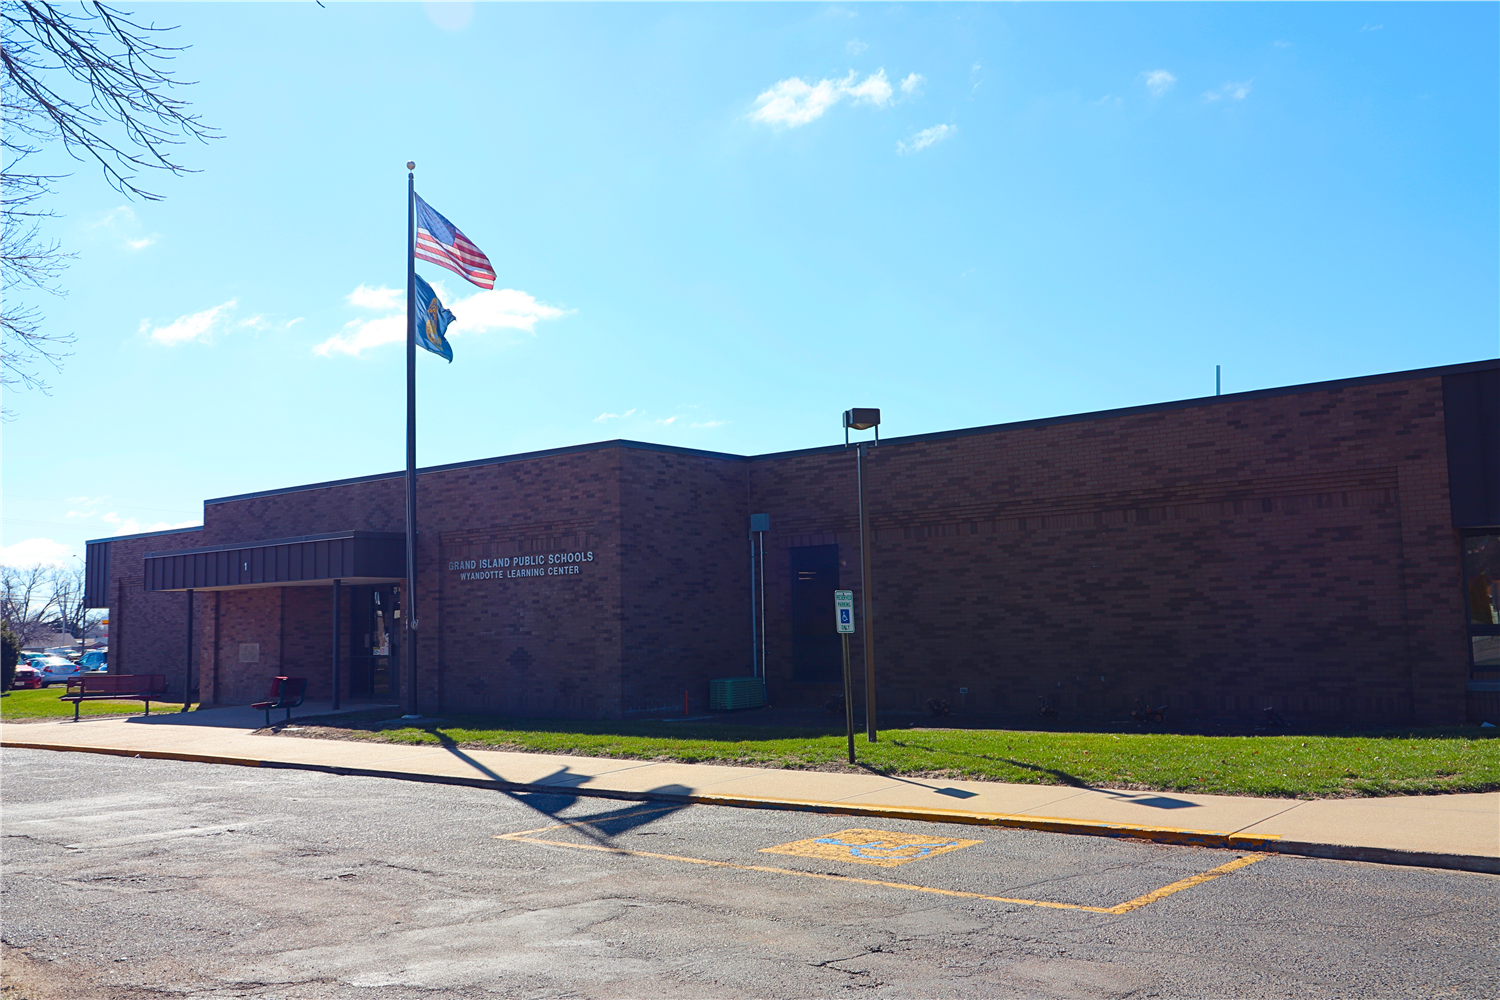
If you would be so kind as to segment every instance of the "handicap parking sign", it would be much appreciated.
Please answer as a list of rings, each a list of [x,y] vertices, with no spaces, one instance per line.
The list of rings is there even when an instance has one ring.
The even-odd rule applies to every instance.
[[[853,591],[835,590],[836,627],[837,633],[844,634],[855,632],[853,617]]]

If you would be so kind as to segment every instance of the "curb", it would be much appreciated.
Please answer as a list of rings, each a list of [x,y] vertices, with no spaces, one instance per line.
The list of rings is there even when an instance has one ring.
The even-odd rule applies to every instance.
[[[1250,835],[1231,832],[1098,822],[1013,814],[982,813],[932,808],[864,805],[763,797],[745,797],[715,794],[679,794],[533,784],[492,779],[422,774],[382,769],[291,762],[163,750],[141,750],[0,740],[0,747],[88,753],[127,757],[318,772],[344,776],[368,777],[536,794],[559,794],[630,801],[661,801],[685,805],[693,804],[985,826],[1065,834],[1143,840],[1154,843],[1259,852],[1320,859],[1435,868],[1500,875],[1500,857],[1454,854],[1283,840],[1277,835]]]

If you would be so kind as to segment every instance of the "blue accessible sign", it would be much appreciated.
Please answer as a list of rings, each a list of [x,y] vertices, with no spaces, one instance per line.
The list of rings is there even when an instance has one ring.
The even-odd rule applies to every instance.
[[[841,634],[852,634],[855,630],[853,616],[853,591],[835,590],[835,604],[837,632]]]

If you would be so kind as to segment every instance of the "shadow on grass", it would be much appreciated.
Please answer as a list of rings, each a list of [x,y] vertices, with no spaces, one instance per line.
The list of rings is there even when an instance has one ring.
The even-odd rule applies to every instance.
[[[890,740],[892,745],[929,752],[974,758],[991,762],[1007,764],[1020,770],[1050,776],[1057,784],[1093,792],[1153,808],[1172,809],[1198,807],[1195,803],[1158,794],[1144,794],[1101,787],[1090,783],[1071,773],[1057,768],[1050,768],[1017,759],[946,748],[938,750],[897,740]]]
[[[391,720],[387,710],[333,716],[301,717],[296,720],[301,725],[319,725],[374,733],[405,729],[416,729],[429,733],[441,741],[448,738],[441,730],[483,732],[522,732],[530,734],[636,737],[668,740],[674,742],[737,743],[798,739],[815,739],[845,735],[842,726],[760,726],[719,723],[592,721],[525,719],[468,715],[449,715],[423,724],[422,720]]]
[[[944,719],[942,726],[912,728],[893,725],[881,731],[890,738],[904,733],[947,732],[980,735],[987,733],[1010,733],[1032,735],[1113,735],[1138,737],[1229,738],[1260,737],[1475,740],[1500,737],[1500,729],[1482,729],[1473,725],[1428,726],[1309,727],[1299,726],[1272,729],[1248,725],[1212,725],[1140,730],[1120,724],[1091,724],[1081,720],[1074,726],[1055,724],[1046,727],[999,719]],[[788,739],[812,739],[844,736],[843,723],[810,719],[801,724],[710,721],[705,722],[532,719],[466,714],[444,715],[444,728],[483,731],[512,731],[542,734],[639,737],[712,743],[758,742]],[[299,718],[298,722],[377,732],[411,726],[390,720],[387,712]]]

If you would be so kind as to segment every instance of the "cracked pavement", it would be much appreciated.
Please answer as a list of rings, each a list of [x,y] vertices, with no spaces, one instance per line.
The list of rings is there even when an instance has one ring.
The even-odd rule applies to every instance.
[[[1489,997],[1500,993],[1493,915],[1500,878],[1466,873],[1274,857],[1119,915],[979,900],[848,881],[844,877],[1089,906],[1112,906],[1231,861],[1238,853],[1012,830],[494,791],[294,771],[7,749],[0,752],[4,1000],[265,997],[279,1000],[494,997],[1262,997]],[[854,826],[932,838],[961,836],[983,842],[888,869],[759,851]],[[732,868],[614,852],[603,847],[745,866]],[[537,836],[569,847],[496,837],[551,827]]]

